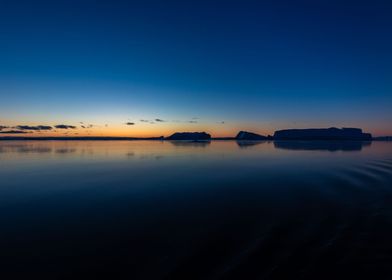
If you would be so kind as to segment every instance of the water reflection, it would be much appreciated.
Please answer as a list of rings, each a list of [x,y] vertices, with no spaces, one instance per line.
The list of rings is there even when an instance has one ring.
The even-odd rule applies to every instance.
[[[55,153],[62,154],[75,153],[77,150],[74,148],[62,148],[60,149],[55,149]]]
[[[363,147],[371,146],[371,141],[274,141],[274,147],[278,149],[297,150],[307,150],[311,151],[313,150],[334,152],[335,151],[361,151]]]
[[[392,279],[391,254],[392,238],[392,143],[381,142],[363,143],[256,142],[243,144],[232,141],[191,142],[131,141],[81,141],[13,142],[0,142],[0,208],[2,273],[6,270],[13,273],[15,279],[43,278],[51,279],[58,274],[69,280],[75,275],[87,275],[87,278],[134,279],[336,279],[343,275],[346,279],[383,279]],[[357,151],[352,153],[328,153],[335,151]]]
[[[31,142],[27,141],[23,142],[16,141],[14,142],[10,141],[6,142],[0,142],[0,153],[23,153],[21,154],[30,153],[50,153],[63,154],[74,153],[78,150],[75,148],[69,148],[65,147],[57,148],[57,145],[55,144],[44,141],[40,142]],[[65,144],[63,143],[60,145],[62,146]]]
[[[92,155],[93,153],[105,149],[107,153],[120,152],[119,147],[124,147],[124,143],[127,143],[139,150],[147,143],[157,147],[166,147],[161,151],[167,151],[168,143],[174,147],[189,148],[206,148],[211,145],[211,141],[169,141],[165,142],[147,141],[106,141],[102,142],[98,141],[93,142],[87,141],[75,141],[71,142],[61,141],[35,141],[26,141],[22,142],[18,141],[4,141],[0,143],[0,153],[16,153],[67,154],[75,153]],[[219,146],[231,146],[235,143],[239,147],[244,149],[257,146],[270,146],[273,142],[273,147],[276,149],[309,151],[360,151],[364,148],[369,146],[373,143],[369,141],[213,141],[215,147]],[[124,151],[128,157],[135,155],[135,151]],[[109,151],[109,147],[115,147],[115,149]],[[105,147],[104,142],[110,143]],[[64,142],[67,145],[64,147]]]
[[[211,141],[185,141],[179,140],[177,141],[170,141],[168,142],[177,147],[200,147],[204,148],[210,145]]]
[[[237,140],[236,142],[239,147],[242,148],[247,148],[258,145],[263,144],[261,143],[266,143],[266,141],[239,141]]]

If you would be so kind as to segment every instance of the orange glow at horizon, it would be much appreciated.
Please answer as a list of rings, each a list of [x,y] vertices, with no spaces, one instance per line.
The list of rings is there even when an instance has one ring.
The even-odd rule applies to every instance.
[[[112,119],[108,124],[103,124],[101,120],[96,119],[93,121],[84,123],[72,121],[68,122],[64,122],[65,124],[75,126],[75,129],[56,129],[54,123],[63,123],[54,121],[48,122],[40,122],[32,121],[28,122],[18,121],[4,121],[0,124],[7,126],[9,130],[18,130],[17,126],[21,124],[31,126],[43,125],[52,126],[51,130],[32,131],[26,130],[27,133],[19,134],[0,134],[1,137],[9,136],[44,137],[84,137],[88,136],[105,137],[153,137],[168,136],[176,132],[199,132],[203,131],[209,133],[213,137],[234,137],[241,130],[249,131],[263,135],[273,135],[274,131],[282,129],[293,128],[326,127],[330,127],[334,125],[322,124],[314,124],[309,123],[301,125],[291,125],[285,122],[281,122],[262,124],[255,122],[226,122],[198,120],[193,122],[179,122],[167,121],[148,123],[150,122],[132,121],[135,125],[128,125],[124,122]],[[362,125],[363,132],[371,132],[374,136],[384,136],[391,135],[392,131],[389,131],[381,126],[373,125],[369,122]],[[354,124],[342,126],[345,127],[359,127]],[[91,122],[91,125],[86,124]]]

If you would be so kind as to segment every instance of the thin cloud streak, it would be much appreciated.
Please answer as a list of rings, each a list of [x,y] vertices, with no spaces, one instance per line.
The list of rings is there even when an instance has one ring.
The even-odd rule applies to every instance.
[[[11,130],[9,131],[0,131],[0,134],[25,134],[29,132],[18,130]]]
[[[68,125],[60,124],[62,125],[56,125],[55,128],[60,129],[76,129],[76,126]]]

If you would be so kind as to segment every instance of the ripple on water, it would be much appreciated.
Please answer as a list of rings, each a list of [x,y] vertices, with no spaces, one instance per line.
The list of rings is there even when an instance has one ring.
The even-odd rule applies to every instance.
[[[389,186],[391,181],[392,173],[392,167],[388,169],[388,166],[381,165],[378,163],[367,163],[360,165],[355,165],[335,171],[333,174],[347,181],[347,185],[355,186],[372,191],[383,189],[389,191],[392,189]]]

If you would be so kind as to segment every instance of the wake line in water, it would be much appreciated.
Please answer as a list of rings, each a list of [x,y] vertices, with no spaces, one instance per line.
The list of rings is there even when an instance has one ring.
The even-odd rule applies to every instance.
[[[384,162],[374,161],[355,165],[340,169],[329,170],[319,176],[309,177],[303,182],[294,182],[297,184],[308,187],[316,192],[321,191],[321,200],[316,200],[315,205],[306,205],[308,211],[301,211],[292,217],[287,213],[267,227],[261,219],[260,228],[253,233],[246,236],[228,236],[224,228],[215,233],[218,237],[213,238],[217,251],[210,252],[210,241],[203,242],[202,249],[187,259],[181,261],[179,266],[170,272],[168,278],[180,279],[186,276],[185,272],[196,263],[203,266],[206,261],[210,266],[218,258],[216,265],[202,275],[206,279],[239,279],[246,273],[262,279],[315,279],[314,275],[319,275],[318,279],[332,279],[338,274],[359,278],[363,272],[358,264],[371,264],[375,271],[386,268],[386,264],[391,263],[391,257],[388,253],[389,237],[388,229],[391,225],[387,218],[389,214],[384,210],[389,208],[392,195],[392,190],[389,186],[392,179],[392,161]],[[231,237],[241,240],[242,245],[231,251],[226,251],[225,247],[231,247]],[[220,251],[227,253],[223,256],[216,252]]]
[[[372,164],[376,166],[384,167],[385,168],[391,172],[392,172],[392,160],[375,160],[377,161],[373,161]]]
[[[389,186],[392,178],[392,161],[386,163],[370,162],[337,172],[324,181],[324,186],[333,186],[337,195],[344,193],[344,198],[340,202],[332,199],[333,203],[342,203],[342,205],[329,208],[320,206],[320,213],[306,214],[307,217],[302,217],[306,222],[285,221],[268,230],[261,233],[259,238],[250,243],[241,250],[233,261],[229,262],[219,276],[225,279],[240,277],[244,271],[252,271],[253,275],[257,275],[265,279],[312,279],[312,275],[317,275],[318,271],[322,271],[326,264],[330,265],[332,276],[338,271],[343,275],[349,272],[354,277],[361,276],[361,269],[354,270],[360,263],[371,264],[376,269],[385,269],[385,265],[391,262],[392,258],[389,252],[388,229],[391,225],[384,210],[389,207],[392,190]],[[328,271],[323,275],[322,279],[328,279]],[[345,200],[353,199],[350,203],[344,204]],[[352,270],[358,272],[352,274]]]
[[[391,167],[392,167],[392,159],[381,159],[376,162],[383,163],[384,163]]]
[[[357,187],[361,189],[365,189],[370,191],[377,187],[385,188],[385,190],[392,191],[392,188],[389,187],[392,177],[392,160],[389,164],[385,163],[381,163],[377,161],[378,162],[372,162],[366,163],[361,165],[351,166],[342,170],[338,170],[333,172],[335,179],[339,178],[339,181],[335,182],[340,186],[344,184],[346,186]],[[334,178],[333,180],[329,183],[333,183]]]

